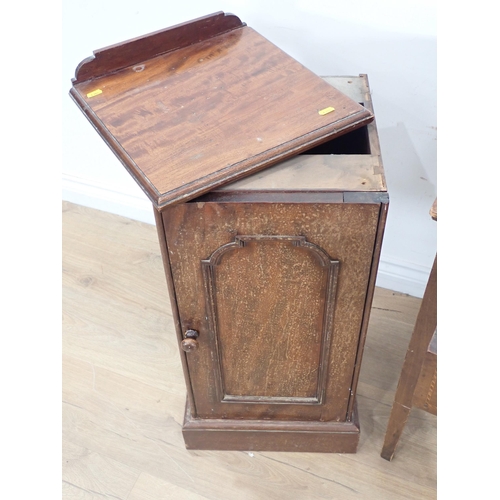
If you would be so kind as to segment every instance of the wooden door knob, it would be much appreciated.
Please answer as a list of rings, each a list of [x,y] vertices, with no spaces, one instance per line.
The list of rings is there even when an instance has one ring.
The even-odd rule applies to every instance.
[[[195,330],[187,330],[184,335],[185,338],[182,340],[181,345],[182,350],[186,352],[190,352],[194,350],[198,349],[199,345],[197,340],[196,340],[199,335],[199,333]]]

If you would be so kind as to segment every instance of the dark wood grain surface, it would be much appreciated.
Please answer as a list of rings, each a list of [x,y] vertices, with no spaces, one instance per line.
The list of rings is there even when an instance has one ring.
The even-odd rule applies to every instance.
[[[215,249],[210,258],[203,261],[209,325],[217,351],[216,367],[220,399],[224,401],[317,404],[323,402],[327,373],[326,366],[329,356],[339,262],[332,260],[323,249],[307,241],[304,236],[269,235],[239,236],[234,241]],[[255,364],[255,352],[259,352],[259,363]],[[247,367],[253,363],[254,367],[250,372]]]
[[[249,27],[244,26],[141,62],[136,61],[124,69],[76,83],[71,90],[72,97],[111,148],[157,207],[190,199],[217,186],[269,166],[324,141],[362,126],[373,119],[371,112],[321,79]],[[323,115],[318,112],[330,106],[336,109]]]
[[[164,53],[179,49],[246,25],[239,18],[231,14],[220,12],[211,15],[206,16],[124,42],[94,51],[93,55],[80,63],[75,72],[74,84],[97,78],[135,64],[143,62]]]

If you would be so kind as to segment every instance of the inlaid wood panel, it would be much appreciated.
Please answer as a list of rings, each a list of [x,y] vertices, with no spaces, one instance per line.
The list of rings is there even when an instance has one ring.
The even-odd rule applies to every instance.
[[[234,241],[219,248],[203,264],[211,336],[216,347],[216,379],[220,400],[230,402],[251,402],[319,404],[323,400],[326,381],[326,366],[330,346],[335,294],[339,263],[330,259],[324,251],[301,236],[236,236]],[[251,362],[255,352],[260,352],[259,363],[249,372],[245,370]]]
[[[167,208],[162,215],[181,331],[192,329],[199,331],[199,350],[180,355],[186,358],[193,397],[193,415],[202,418],[244,418],[335,421],[345,421],[350,397],[350,391],[360,334],[381,205],[373,203],[238,203],[192,202]],[[283,235],[300,237],[323,250],[332,260],[340,262],[333,315],[331,346],[326,366],[328,374],[323,404],[307,405],[291,402],[273,404],[268,402],[240,403],[236,401],[222,402],[217,387],[217,348],[211,335],[210,314],[207,305],[202,261],[207,260],[220,247],[233,243],[236,236],[260,235],[269,237]],[[321,348],[310,340],[321,336],[321,323],[316,314],[315,319],[297,302],[301,292],[284,292],[283,275],[272,271],[267,266],[261,272],[250,266],[245,271],[249,286],[238,285],[237,289],[231,289],[230,280],[216,292],[227,298],[234,294],[233,303],[238,310],[228,307],[217,310],[217,318],[224,327],[223,337],[229,339],[232,323],[236,322],[255,332],[264,325],[251,322],[251,290],[259,293],[260,308],[264,308],[267,300],[269,308],[261,336],[266,342],[253,346],[250,338],[240,343],[232,339],[227,343],[222,362],[234,369],[231,389],[239,394],[277,397],[278,389],[288,396],[309,397],[313,388],[313,377],[306,378],[285,390],[285,382],[274,381],[266,386],[264,373],[258,373],[263,361],[274,359],[285,360],[288,344],[288,355],[300,352],[309,368],[318,367],[317,361]],[[306,266],[295,274],[292,269],[284,282],[296,279],[298,287],[305,283],[305,293],[318,304],[324,294],[324,278],[314,277],[318,270],[303,256],[287,264]],[[262,246],[250,244],[247,249],[255,264],[259,265],[264,257],[257,255],[262,252],[275,263],[283,256],[286,246],[260,242]],[[225,278],[247,265],[248,258],[238,260],[236,250],[231,264],[229,260]],[[285,334],[287,316],[295,322],[289,338]],[[314,279],[320,282],[319,289],[312,290]],[[287,300],[280,301],[280,292],[288,293]],[[265,339],[266,334],[276,338],[276,343]],[[249,374],[245,387],[242,382],[244,373]],[[277,320],[270,330],[270,318]],[[296,315],[297,306],[304,313]]]

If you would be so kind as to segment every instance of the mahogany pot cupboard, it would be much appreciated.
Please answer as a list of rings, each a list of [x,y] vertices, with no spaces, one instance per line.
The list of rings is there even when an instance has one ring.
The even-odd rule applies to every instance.
[[[319,78],[231,14],[217,13],[95,52],[78,66],[70,95],[149,197],[153,205],[187,388],[187,400],[182,433],[188,449],[356,452],[360,432],[355,397],[387,211],[388,199],[367,76]]]

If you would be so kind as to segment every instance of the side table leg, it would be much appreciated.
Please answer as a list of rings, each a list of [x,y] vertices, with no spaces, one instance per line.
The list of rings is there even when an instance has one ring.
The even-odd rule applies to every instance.
[[[411,409],[402,405],[398,402],[394,402],[389,421],[381,454],[381,457],[389,461],[392,460],[398,442],[408,419]]]
[[[407,421],[412,405],[414,394],[428,347],[437,325],[437,258],[436,256],[427,284],[405,359],[399,381],[387,429],[381,456],[390,461],[393,457],[396,446]]]

